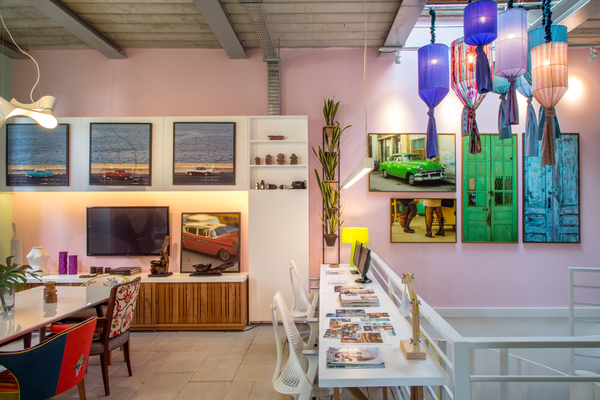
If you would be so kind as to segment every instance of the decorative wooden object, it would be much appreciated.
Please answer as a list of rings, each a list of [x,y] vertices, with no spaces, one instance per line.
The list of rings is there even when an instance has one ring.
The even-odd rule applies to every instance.
[[[53,281],[49,281],[44,283],[44,299],[45,303],[57,303],[57,291],[55,286],[56,284],[57,283]]]
[[[292,154],[290,158],[290,165],[297,165],[298,163],[298,157],[294,154]]]
[[[202,276],[211,275],[218,276],[222,275],[223,271],[234,266],[236,261],[237,260],[232,260],[234,261],[229,261],[213,268],[211,263],[206,263],[193,265],[196,271],[195,273],[191,273],[190,276]]]
[[[261,161],[260,157],[255,157],[255,165],[261,165]]]
[[[284,155],[280,153],[279,155],[278,153],[277,160],[277,164],[280,165],[284,165],[285,160],[285,156]]]
[[[173,273],[168,272],[169,268],[169,260],[168,249],[170,242],[170,238],[167,234],[164,239],[163,245],[161,247],[160,255],[160,259],[151,261],[151,272],[150,276],[154,277],[165,276],[169,276]]]
[[[409,296],[412,300],[412,340],[401,340],[401,348],[407,360],[426,360],[426,353],[421,350],[420,337],[418,332],[419,326],[419,301],[412,282],[413,278],[409,271],[403,275],[402,281],[407,287],[409,294]]]
[[[269,140],[283,140],[284,138],[284,136],[282,135],[270,135],[268,136]]]
[[[268,165],[272,165],[272,157],[269,153],[265,158],[265,164]]]

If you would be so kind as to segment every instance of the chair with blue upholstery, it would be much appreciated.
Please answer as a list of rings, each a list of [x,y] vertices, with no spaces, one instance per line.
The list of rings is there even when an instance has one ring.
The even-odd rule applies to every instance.
[[[49,339],[31,348],[15,351],[0,351],[0,364],[7,369],[0,373],[0,398],[4,400],[37,400],[48,399],[78,385],[80,400],[86,400],[84,378],[88,362],[93,337],[96,325],[96,317],[92,317]]]

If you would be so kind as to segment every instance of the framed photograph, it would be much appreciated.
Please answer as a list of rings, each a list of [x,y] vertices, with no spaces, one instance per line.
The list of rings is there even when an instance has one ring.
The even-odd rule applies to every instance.
[[[143,186],[151,186],[151,163],[152,123],[90,123],[90,164],[89,185],[126,186],[132,185]]]
[[[235,122],[174,122],[174,148],[173,185],[235,185]]]
[[[390,243],[457,243],[456,199],[444,199],[438,198],[418,199],[390,198],[391,219],[390,224]]]
[[[482,152],[475,154],[469,154],[469,137],[463,137],[463,162],[462,169],[463,173],[462,190],[462,224],[463,242],[475,242],[518,243],[518,206],[517,163],[517,137],[514,133],[512,138],[501,140],[498,134],[480,134]]]
[[[211,263],[215,267],[227,262],[234,261],[234,266],[222,272],[240,272],[240,212],[235,212],[231,213],[182,213],[181,258],[180,267],[181,273],[190,272],[196,272],[194,265],[199,264]]]
[[[552,167],[548,166],[541,166],[541,156],[533,157],[525,156],[523,163],[523,242],[528,243],[580,243],[580,207],[579,134],[562,134],[554,141],[556,165]]]
[[[59,124],[55,129],[47,129],[35,124],[6,124],[6,186],[69,186],[69,124]]]
[[[375,168],[369,175],[369,191],[382,192],[456,192],[456,185],[455,134],[438,134],[438,157],[426,159],[426,134],[369,134],[368,143],[370,156],[374,158]]]

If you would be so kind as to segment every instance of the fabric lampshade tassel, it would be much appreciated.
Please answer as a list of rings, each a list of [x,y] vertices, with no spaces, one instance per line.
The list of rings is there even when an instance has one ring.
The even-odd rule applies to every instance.
[[[418,52],[418,84],[419,96],[428,105],[428,117],[426,148],[426,158],[432,158],[438,156],[438,141],[436,121],[434,115],[435,108],[445,97],[449,91],[450,85],[450,80],[449,76],[450,70],[448,50],[448,46],[435,43],[435,11],[430,8],[431,22],[431,44],[421,47]]]
[[[508,139],[512,138],[512,127],[510,124],[506,124],[506,120],[505,118],[507,110],[507,103],[506,98],[509,91],[510,86],[508,80],[499,76],[497,73],[493,78],[493,91],[500,95],[500,105],[498,115],[498,127],[499,137],[501,140]]]
[[[529,96],[531,97],[527,97],[527,110],[526,125],[524,142],[524,156],[530,156],[537,157],[539,154],[539,140],[537,134],[538,125],[535,113],[535,110],[532,104],[533,96]]]

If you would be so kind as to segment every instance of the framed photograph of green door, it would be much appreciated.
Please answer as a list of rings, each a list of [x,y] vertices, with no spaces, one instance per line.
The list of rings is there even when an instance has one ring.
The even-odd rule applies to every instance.
[[[481,134],[481,140],[482,152],[473,155],[469,153],[469,137],[463,137],[463,194],[462,198],[463,242],[485,242],[518,243],[518,213],[517,156],[517,137],[513,134],[511,139],[500,140],[498,134]]]

